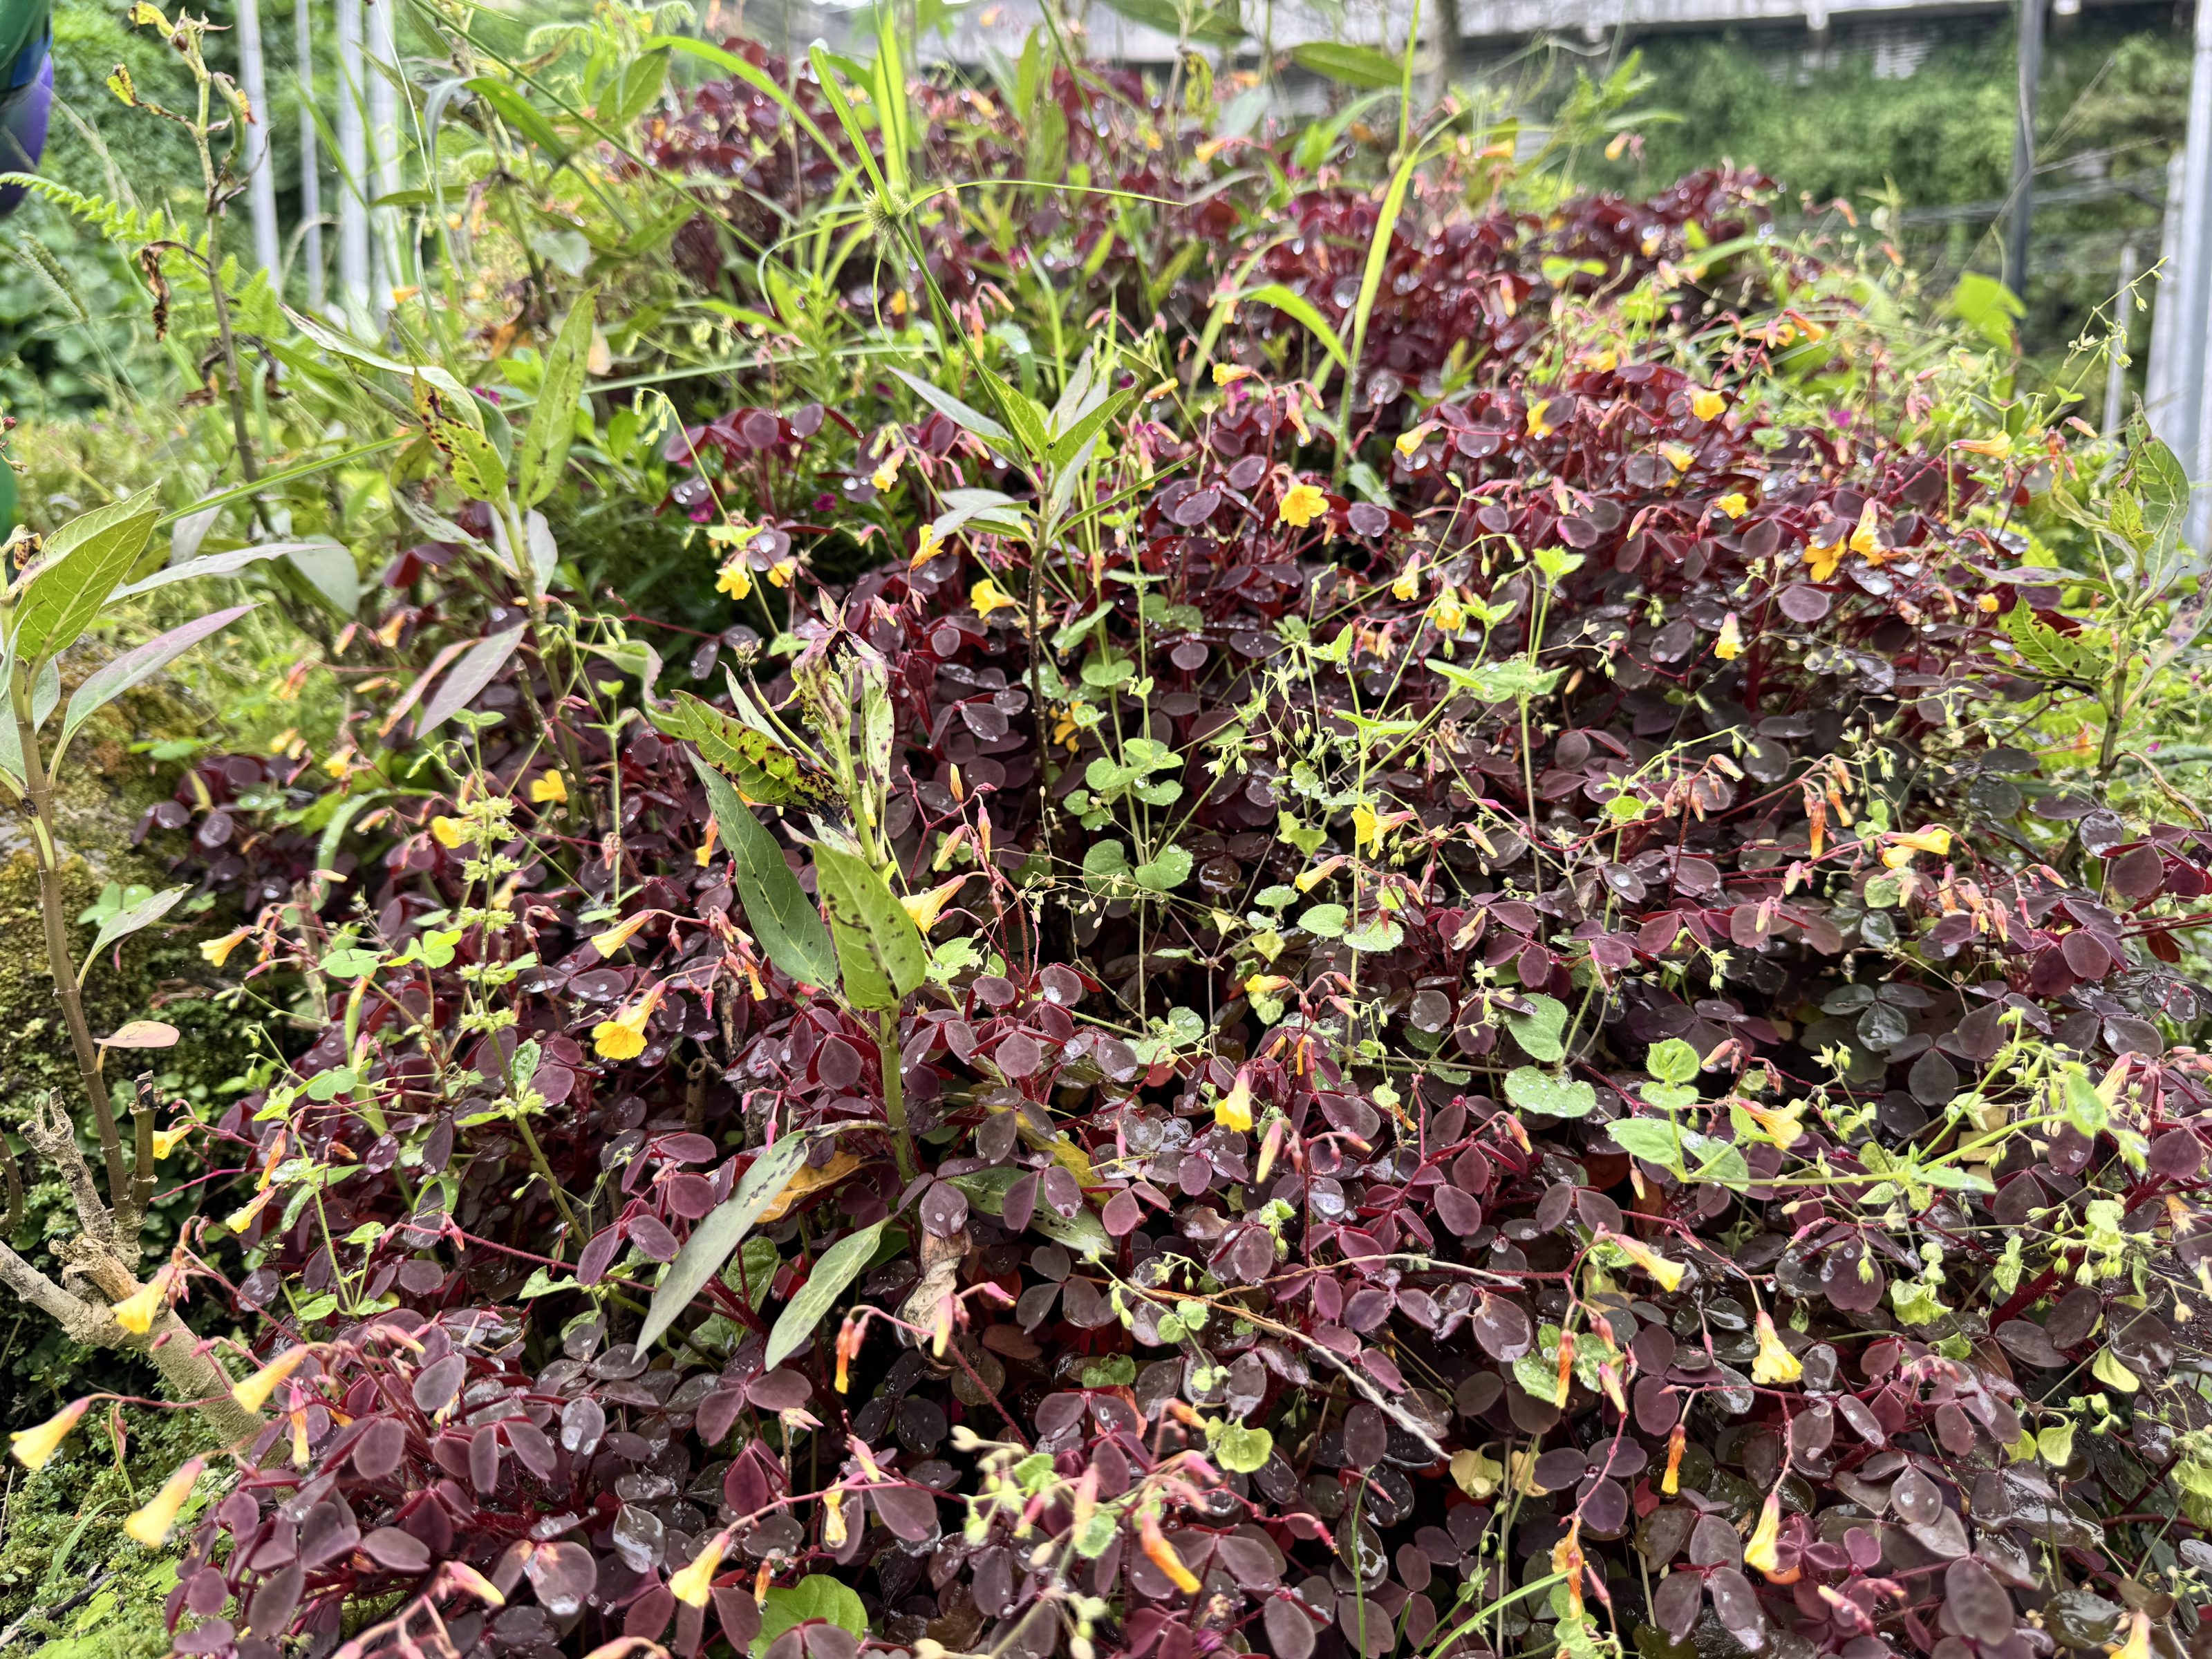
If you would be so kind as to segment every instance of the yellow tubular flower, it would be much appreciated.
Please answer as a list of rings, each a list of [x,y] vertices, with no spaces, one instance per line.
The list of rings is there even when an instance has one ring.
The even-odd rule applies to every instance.
[[[969,870],[922,893],[902,896],[901,902],[921,932],[926,934],[939,918],[946,904],[975,872]]]
[[[1741,491],[1732,491],[1720,497],[1715,504],[1730,520],[1741,520],[1748,509],[1747,497]]]
[[[1143,1518],[1140,1528],[1140,1541],[1146,1555],[1156,1567],[1185,1594],[1196,1594],[1202,1586],[1164,1535],[1156,1516],[1147,1513]]]
[[[221,968],[233,951],[250,936],[252,929],[241,927],[217,939],[202,942],[198,948],[204,960],[215,967]]]
[[[198,1125],[189,1122],[180,1127],[170,1129],[154,1131],[152,1136],[154,1154],[157,1162],[166,1159]]]
[[[459,820],[452,817],[441,815],[433,817],[430,827],[434,839],[441,846],[450,850],[458,848],[465,839],[465,829]]]
[[[533,781],[530,787],[529,796],[532,802],[541,805],[566,803],[569,797],[563,774],[556,769],[547,772]]]
[[[610,957],[627,944],[651,918],[651,912],[641,912],[620,921],[613,926],[592,936],[591,942],[603,958]]]
[[[974,584],[969,593],[971,605],[978,616],[987,617],[997,610],[1003,608],[1018,608],[1018,601],[999,586],[994,579],[987,577]]]
[[[1733,660],[1742,653],[1743,643],[1740,623],[1736,613],[1731,611],[1726,614],[1714,648],[1714,655],[1723,660]]]
[[[233,1386],[233,1399],[248,1412],[258,1412],[278,1386],[313,1353],[313,1347],[307,1344],[288,1349],[250,1376]]]
[[[112,1305],[111,1311],[119,1324],[133,1334],[144,1334],[165,1306],[167,1297],[175,1275],[173,1267],[165,1266],[145,1285],[125,1299]]]
[[[179,1514],[204,1466],[203,1461],[195,1457],[176,1469],[149,1502],[129,1516],[123,1523],[125,1534],[146,1548],[158,1548],[166,1542]]]
[[[1661,1256],[1640,1241],[1631,1237],[1608,1232],[1603,1236],[1669,1292],[1678,1287],[1686,1271],[1684,1266]]]
[[[1693,452],[1683,446],[1669,442],[1663,442],[1656,447],[1677,474],[1686,471],[1695,459]]]
[[[1212,368],[1212,379],[1216,387],[1225,387],[1249,376],[1252,372],[1248,367],[1227,363],[1215,363]]]
[[[716,584],[717,591],[726,595],[734,601],[742,602],[753,590],[753,580],[750,570],[740,557],[732,561],[720,569]]]
[[[1218,1125],[1236,1132],[1248,1132],[1252,1128],[1251,1090],[1248,1068],[1240,1066],[1231,1091],[1215,1103],[1215,1115]]]
[[[1724,411],[1727,403],[1722,393],[1713,390],[1702,388],[1692,394],[1692,410],[1696,418],[1702,422],[1709,422],[1716,418]]]
[[[2149,1641],[2150,1620],[2143,1610],[2136,1609],[2132,1613],[2129,1635],[2124,1643],[2117,1646],[2107,1648],[2106,1652],[2115,1659],[2150,1659],[2152,1650]]]
[[[1328,501],[1323,490],[1311,483],[1299,481],[1285,492],[1279,507],[1279,522],[1303,529],[1328,511]]]
[[[703,1541],[691,1562],[672,1576],[668,1586],[678,1601],[695,1607],[704,1607],[709,1601],[712,1580],[726,1550],[730,1536],[726,1529],[712,1535]]]
[[[1865,504],[1857,524],[1851,532],[1849,540],[1851,550],[1865,556],[1872,556],[1881,551],[1878,536],[1878,516],[1875,503],[1869,501]]]
[[[1679,1474],[1686,1442],[1686,1431],[1684,1425],[1678,1422],[1669,1433],[1668,1456],[1660,1487],[1663,1495],[1675,1496],[1679,1490]]]
[[[1778,1493],[1770,1492],[1765,1498],[1757,1525],[1745,1544],[1743,1554],[1746,1566],[1756,1569],[1771,1579],[1778,1565],[1779,1504]]]
[[[597,1024],[593,1031],[594,1048],[601,1058],[617,1060],[634,1059],[646,1048],[645,1030],[658,998],[657,991],[620,1012],[612,1018]]]
[[[27,1468],[35,1470],[46,1466],[91,1402],[87,1398],[72,1401],[44,1423],[28,1430],[10,1433],[11,1454]]]
[[[1782,1343],[1770,1315],[1762,1310],[1757,1316],[1758,1350],[1750,1371],[1754,1382],[1768,1385],[1796,1382],[1802,1376],[1802,1363]]]

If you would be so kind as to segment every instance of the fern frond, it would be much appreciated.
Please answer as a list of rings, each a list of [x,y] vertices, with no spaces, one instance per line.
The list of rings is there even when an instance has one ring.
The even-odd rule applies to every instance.
[[[140,209],[103,197],[88,195],[52,179],[16,172],[0,173],[0,185],[18,185],[92,225],[104,238],[118,243],[137,244],[165,240],[194,241],[189,228],[158,207]]]

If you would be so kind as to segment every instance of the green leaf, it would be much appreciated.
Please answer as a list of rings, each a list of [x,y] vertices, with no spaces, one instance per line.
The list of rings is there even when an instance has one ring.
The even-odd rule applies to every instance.
[[[1425,659],[1425,665],[1459,689],[1486,702],[1501,702],[1548,694],[1561,677],[1565,670],[1536,670],[1520,659],[1468,667],[1439,658]]]
[[[695,754],[691,763],[707,789],[710,807],[731,860],[733,877],[750,929],[772,963],[795,981],[827,988],[837,983],[837,957],[828,930],[792,872],[781,848],[722,775]]]
[[[762,1601],[760,1630],[752,1644],[751,1653],[761,1656],[782,1634],[802,1623],[820,1620],[839,1626],[857,1637],[867,1636],[867,1613],[857,1593],[834,1577],[813,1573],[789,1588],[770,1587]]]
[[[1115,1244],[1097,1212],[1086,1205],[1072,1218],[1062,1218],[1049,1204],[1039,1202],[1031,1212],[1030,1227],[1086,1259],[1099,1260],[1111,1253]],[[974,1206],[994,1217],[1003,1216],[1006,1192],[1025,1171],[1010,1166],[948,1177],[949,1182],[964,1194]]]
[[[1525,1013],[1508,1011],[1504,1020],[1513,1036],[1532,1058],[1556,1064],[1565,1057],[1562,1037],[1569,1014],[1565,1006],[1549,996],[1539,995],[1530,998],[1531,1010]]]
[[[1286,313],[1312,333],[1332,361],[1340,368],[1349,370],[1348,355],[1340,335],[1308,299],[1279,283],[1269,283],[1244,292],[1239,296],[1240,303],[1265,304]]]
[[[86,959],[87,966],[111,945],[153,924],[163,916],[191,891],[191,886],[179,886],[160,892],[107,918],[101,925]]]
[[[1342,936],[1349,921],[1349,912],[1344,905],[1330,902],[1312,906],[1300,915],[1297,926],[1319,938],[1335,939]]]
[[[574,438],[577,402],[584,389],[588,356],[594,327],[597,287],[586,289],[572,306],[556,340],[547,354],[534,410],[523,439],[517,470],[517,498],[524,507],[535,507],[550,493],[558,481]]]
[[[1137,884],[1153,892],[1165,893],[1180,885],[1189,875],[1194,865],[1193,854],[1178,846],[1170,846],[1162,849],[1155,857],[1135,868],[1133,874]]]
[[[1376,916],[1346,932],[1343,936],[1344,943],[1357,951],[1376,953],[1395,950],[1403,940],[1403,928],[1399,923],[1386,917]]]
[[[2100,1348],[2091,1364],[2092,1373],[2098,1380],[2123,1393],[2134,1393],[2141,1388],[2141,1379],[2108,1348]]]
[[[1292,48],[1291,59],[1302,69],[1342,84],[1362,89],[1394,88],[1401,84],[1401,60],[1375,47],[1328,41],[1311,41]]]
[[[191,647],[257,607],[250,603],[220,611],[172,629],[102,665],[82,683],[68,702],[56,762],[83,723],[102,707],[155,674]]]
[[[818,1323],[872,1259],[886,1223],[881,1220],[844,1237],[822,1255],[804,1285],[793,1296],[770,1332],[762,1365],[771,1370],[807,1343]]]
[[[933,408],[972,434],[998,443],[1012,443],[1011,435],[1004,426],[957,398],[905,370],[894,368],[890,371]]]
[[[1667,1168],[1674,1168],[1678,1152],[1677,1133],[1673,1125],[1654,1118],[1630,1118],[1618,1121],[1607,1127],[1610,1138],[1624,1150],[1636,1157]]]
[[[1509,1073],[1504,1083],[1509,1099],[1516,1108],[1563,1119],[1581,1118],[1594,1110],[1597,1102],[1593,1086],[1586,1082],[1549,1075],[1531,1066],[1520,1066]]]
[[[1647,1053],[1646,1068],[1654,1078],[1663,1083],[1675,1085],[1688,1084],[1697,1078],[1700,1069],[1699,1058],[1695,1048],[1682,1039],[1669,1038],[1653,1045]]]
[[[341,619],[353,620],[360,604],[360,578],[352,551],[336,540],[319,538],[289,546],[283,556],[319,598]]]
[[[508,471],[496,444],[484,431],[474,397],[453,398],[418,374],[412,380],[414,407],[431,442],[445,459],[457,489],[465,496],[495,504],[504,501],[507,490]]]
[[[717,709],[689,692],[678,692],[668,706],[647,708],[647,714],[662,732],[693,744],[705,760],[731,778],[744,798],[752,802],[780,807],[796,802],[826,815],[842,815],[842,801],[832,781],[813,762],[803,759],[774,738]]]
[[[2071,1419],[2046,1425],[2035,1432],[2035,1443],[2038,1452],[2044,1461],[2057,1468],[2071,1462],[2076,1425]]]
[[[565,160],[569,149],[549,120],[509,85],[490,77],[478,76],[465,81],[463,85],[490,107],[505,123],[529,142],[550,153],[556,161]]]
[[[809,1142],[807,1135],[795,1133],[784,1135],[753,1160],[731,1197],[708,1215],[692,1232],[655,1290],[635,1343],[640,1352],[648,1352],[722,1266],[762,1214],[774,1204],[805,1161]]]
[[[929,953],[915,922],[880,876],[860,858],[823,843],[816,844],[814,858],[818,889],[830,914],[846,1002],[857,1009],[891,1009],[927,979]]]
[[[137,495],[82,515],[62,526],[46,540],[37,565],[24,580],[14,608],[9,642],[15,658],[31,664],[60,654],[76,641],[138,559],[150,537],[159,514],[152,487]]]
[[[1246,35],[1235,4],[1194,5],[1188,15],[1176,0],[1106,0],[1111,9],[1172,39],[1216,46],[1236,46]]]
[[[1214,1462],[1232,1473],[1253,1474],[1264,1466],[1273,1450],[1272,1433],[1264,1428],[1252,1428],[1232,1423],[1224,1426],[1212,1449]]]

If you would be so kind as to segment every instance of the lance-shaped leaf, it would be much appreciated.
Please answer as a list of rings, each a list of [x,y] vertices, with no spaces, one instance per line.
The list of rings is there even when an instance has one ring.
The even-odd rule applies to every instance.
[[[571,307],[556,339],[547,354],[534,410],[521,442],[517,468],[517,496],[524,507],[534,507],[553,490],[564,465],[574,437],[577,400],[583,391],[594,323],[597,287],[585,290]]]
[[[927,977],[929,953],[915,921],[880,876],[860,858],[822,842],[814,848],[817,885],[830,917],[846,1001],[856,1009],[893,1009]]]
[[[87,970],[107,947],[142,930],[161,919],[192,890],[188,885],[180,885],[155,894],[108,917],[102,922],[83,965]]]
[[[56,757],[56,765],[75,734],[94,712],[153,676],[191,647],[257,607],[250,602],[220,611],[173,629],[103,665],[87,678],[70,697]]]
[[[805,1161],[809,1139],[800,1133],[784,1135],[752,1162],[730,1199],[705,1217],[682,1247],[652,1298],[635,1345],[645,1352],[666,1332],[708,1280],[719,1271],[760,1216],[775,1201]]]
[[[927,381],[906,371],[893,368],[891,372],[930,405],[965,430],[988,441],[1004,443],[1011,441],[1010,435],[1003,424]]]
[[[879,1221],[846,1237],[821,1255],[806,1282],[792,1298],[771,1330],[763,1363],[763,1368],[771,1370],[807,1343],[817,1326],[856,1277],[870,1264],[886,1223]]]
[[[507,485],[507,470],[496,445],[483,428],[482,416],[471,397],[454,398],[418,374],[412,381],[414,407],[429,440],[445,459],[457,488],[466,496],[494,503],[504,499]]]
[[[26,580],[15,606],[10,641],[17,659],[31,663],[59,654],[76,641],[122,581],[145,548],[160,514],[151,488],[136,495],[78,517],[47,538],[37,565]]]
[[[797,802],[816,811],[842,817],[845,805],[833,780],[816,764],[799,756],[767,734],[724,714],[689,692],[678,692],[665,708],[648,708],[647,714],[664,732],[694,744],[703,758],[730,778],[748,801],[780,807]]]
[[[692,763],[707,790],[710,805],[731,861],[734,879],[750,929],[774,965],[795,981],[825,988],[836,984],[838,963],[831,939],[814,905],[800,888],[777,843],[724,776],[696,755]]]
[[[448,718],[463,709],[488,686],[518,647],[524,630],[520,625],[478,641],[461,658],[429,699],[416,732],[418,738],[427,736]]]
[[[305,553],[312,555],[327,549],[330,544],[314,541],[288,541],[251,545],[198,557],[166,568],[115,591],[115,599],[131,597],[183,581],[205,576],[228,575],[258,562]]]

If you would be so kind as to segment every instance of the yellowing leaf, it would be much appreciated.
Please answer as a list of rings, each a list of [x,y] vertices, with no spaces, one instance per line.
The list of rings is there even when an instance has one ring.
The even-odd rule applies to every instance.
[[[802,1164],[771,1205],[761,1212],[756,1225],[771,1224],[787,1215],[810,1195],[840,1182],[860,1167],[864,1161],[858,1154],[841,1150],[823,1167]]]

